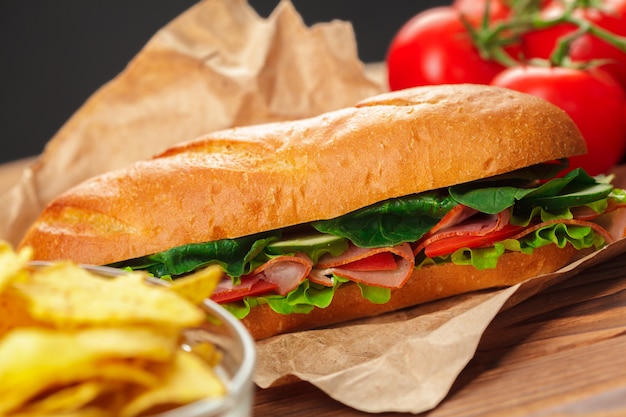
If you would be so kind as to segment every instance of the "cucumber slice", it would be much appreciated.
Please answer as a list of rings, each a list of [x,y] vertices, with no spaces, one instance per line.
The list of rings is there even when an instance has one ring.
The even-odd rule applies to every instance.
[[[308,252],[312,250],[316,250],[335,247],[338,246],[347,247],[346,239],[335,235],[315,233],[317,234],[301,235],[291,239],[281,240],[270,243],[266,248],[267,253],[275,255],[287,254],[297,252]]]
[[[522,204],[534,206],[539,206],[548,211],[558,211],[573,207],[590,203],[607,197],[613,188],[611,184],[599,183],[579,191],[561,195],[532,199],[521,200]]]

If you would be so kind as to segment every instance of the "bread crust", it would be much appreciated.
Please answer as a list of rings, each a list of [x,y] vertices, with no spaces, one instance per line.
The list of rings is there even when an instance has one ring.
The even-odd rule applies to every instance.
[[[159,252],[178,245],[244,236],[263,231],[335,217],[379,201],[491,176],[552,159],[567,157],[585,152],[584,140],[573,122],[563,111],[541,99],[501,88],[471,85],[421,87],[385,94],[360,102],[356,106],[303,120],[224,130],[172,148],[150,160],[138,162],[124,169],[102,175],[82,183],[55,199],[30,228],[19,246],[32,246],[36,260],[70,259],[87,264],[107,264]]]
[[[472,267],[452,264],[431,265],[415,270],[408,282],[400,289],[392,290],[391,300],[384,304],[374,304],[363,298],[357,285],[352,283],[345,284],[337,290],[331,304],[325,309],[315,308],[310,314],[297,314],[283,315],[276,313],[266,304],[251,308],[250,314],[241,320],[255,340],[260,340],[281,334],[323,327],[356,319],[374,316],[440,299],[483,289],[504,287],[514,285],[536,276],[555,271],[569,263],[578,251],[569,245],[562,249],[553,244],[537,249],[531,255],[515,252],[510,252],[502,255],[495,269],[478,270]]]

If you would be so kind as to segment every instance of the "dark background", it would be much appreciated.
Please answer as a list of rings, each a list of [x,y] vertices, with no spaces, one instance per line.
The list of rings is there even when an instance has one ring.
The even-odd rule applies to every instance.
[[[46,143],[69,117],[97,88],[117,75],[156,31],[194,4],[197,0],[1,0],[0,5],[0,27],[1,51],[0,78],[2,82],[0,132],[0,163],[39,154]],[[387,47],[397,29],[414,14],[426,8],[449,3],[449,1],[335,0],[291,0],[307,25],[336,18],[351,21],[354,27],[361,60],[365,62],[383,61]],[[274,8],[279,0],[250,0],[249,3],[265,18]]]

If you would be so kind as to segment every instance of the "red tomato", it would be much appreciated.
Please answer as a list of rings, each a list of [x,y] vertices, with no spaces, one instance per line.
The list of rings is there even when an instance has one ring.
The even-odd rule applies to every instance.
[[[626,14],[626,0],[603,0],[603,8],[606,12],[610,14],[624,17]]]
[[[469,235],[465,235],[449,237],[434,241],[424,248],[424,254],[429,258],[447,255],[452,253],[461,248],[474,248],[487,247],[504,240],[517,234],[525,228],[521,226],[508,225],[497,231],[480,236]]]
[[[594,69],[586,71],[562,67],[524,67],[520,66],[507,69],[494,78],[491,84],[527,93],[541,97],[565,110],[577,125],[586,140],[588,151],[586,155],[570,158],[570,167],[582,167],[591,175],[605,173],[620,160],[626,148],[626,122],[624,118],[624,108],[626,101],[624,93],[614,79],[602,71]]]
[[[559,24],[545,29],[532,30],[522,35],[521,44],[522,53],[526,59],[537,58],[544,59],[548,59],[552,53],[559,39],[577,28],[572,24]],[[561,5],[552,3],[541,11],[541,18],[548,20],[560,17],[563,13],[563,9]]]
[[[513,17],[511,8],[508,1],[504,0],[455,0],[452,5],[462,16],[469,23],[473,26],[478,29],[483,27],[484,23],[486,7],[489,6],[487,25],[491,27],[500,22],[505,22]],[[504,49],[510,57],[516,60],[522,55],[521,47],[517,38],[508,44]],[[500,35],[505,38],[509,35],[505,32]]]
[[[341,266],[341,268],[353,271],[372,271],[393,270],[397,268],[397,265],[394,256],[391,252],[381,252],[363,259],[357,260]]]
[[[401,27],[391,42],[386,59],[389,87],[394,90],[423,85],[466,83],[488,84],[493,77],[503,69],[499,63],[484,60],[473,45],[471,38],[457,11],[451,7],[436,7],[417,14]]]
[[[253,284],[251,288],[237,288],[230,290],[214,293],[210,298],[217,303],[225,303],[243,300],[245,297],[252,296],[260,296],[275,291],[278,287],[278,285],[264,280],[260,280],[254,284]]]
[[[616,47],[597,37],[587,33],[579,37],[570,44],[569,56],[573,62],[588,62],[592,60],[609,60],[600,67],[610,74],[621,84],[622,88],[626,91],[626,53]],[[626,0],[613,0],[604,2],[601,9],[589,7],[585,8],[579,8],[574,11],[574,16],[581,19],[585,19],[598,26],[618,36],[626,36]],[[540,58],[545,59],[549,58],[560,38],[571,33],[578,28],[573,24],[565,23],[545,29],[532,31],[522,36],[522,52],[526,58]],[[564,7],[561,2],[551,2],[542,12],[543,19],[557,18],[563,14]]]
[[[483,21],[487,5],[489,5],[488,22],[495,22],[505,20],[510,16],[511,9],[505,0],[454,0],[451,6],[460,12],[471,22],[476,25],[478,25]]]

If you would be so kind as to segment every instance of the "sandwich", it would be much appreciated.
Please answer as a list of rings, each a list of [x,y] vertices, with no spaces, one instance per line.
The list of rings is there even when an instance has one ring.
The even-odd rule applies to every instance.
[[[81,263],[141,270],[168,281],[215,263],[223,268],[223,278],[212,298],[241,319],[255,339],[335,324],[388,312],[450,296],[490,288],[507,286],[559,269],[573,260],[616,240],[601,222],[609,213],[625,206],[625,191],[612,187],[609,176],[591,177],[582,170],[567,168],[567,158],[586,152],[585,141],[573,122],[563,111],[541,99],[502,88],[473,85],[447,85],[414,88],[375,96],[350,107],[302,120],[228,129],[178,144],[152,158],[83,182],[53,200],[28,230],[19,246],[32,248],[35,260],[69,259]]]

